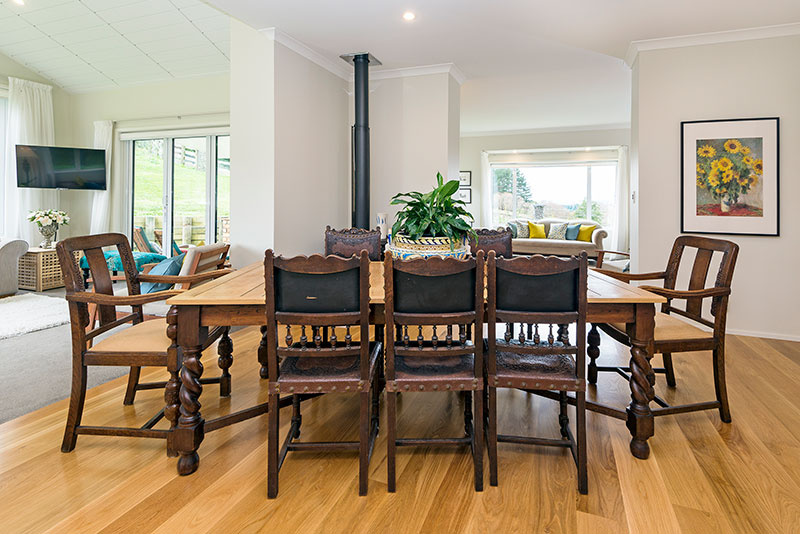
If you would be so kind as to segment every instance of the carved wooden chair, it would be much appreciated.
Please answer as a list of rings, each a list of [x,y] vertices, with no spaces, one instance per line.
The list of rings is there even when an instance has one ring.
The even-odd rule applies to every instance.
[[[664,368],[653,368],[654,373],[665,374],[667,383],[671,388],[676,386],[672,355],[677,352],[712,351],[716,401],[703,402],[672,407],[658,395],[653,400],[661,407],[653,409],[653,416],[666,415],[718,408],[722,422],[731,422],[725,378],[725,338],[727,310],[732,278],[739,248],[737,244],[724,240],[685,235],[678,237],[674,243],[665,271],[640,274],[630,274],[598,269],[598,271],[626,282],[637,281],[663,280],[663,287],[641,286],[642,288],[666,297],[667,301],[655,318],[655,332],[654,353],[662,353]],[[590,383],[595,384],[598,371],[613,371],[630,380],[628,367],[597,366],[595,360],[600,356],[598,327],[616,340],[629,346],[631,342],[624,323],[593,325],[588,338],[590,359],[588,376]],[[687,290],[675,290],[681,261],[687,248],[696,251]],[[715,253],[721,256],[713,287],[705,287],[712,259]],[[711,299],[710,311],[712,319],[703,318],[703,303],[705,299]],[[681,300],[686,302],[685,308],[675,307],[673,300]],[[675,314],[688,319],[695,324],[677,319]],[[710,328],[711,332],[698,328],[695,323]]]
[[[267,456],[268,462],[268,499],[278,495],[278,474],[288,451],[331,451],[356,450],[359,454],[359,495],[367,495],[369,462],[378,430],[378,377],[382,364],[380,342],[369,343],[369,258],[365,249],[357,257],[344,258],[316,255],[290,258],[274,257],[272,250],[266,250],[265,261],[267,363],[269,375],[269,401],[271,407],[278,407],[280,393],[292,394],[293,414],[289,431],[281,446],[279,442],[279,409],[269,409]],[[300,400],[303,394],[358,393],[360,397],[359,440],[354,442],[298,442],[301,426]],[[278,339],[278,324],[287,330],[282,345]],[[319,330],[326,326],[331,334],[324,342]],[[294,339],[292,328],[301,327],[299,340]],[[357,333],[358,341],[353,339],[353,333]]]
[[[488,423],[487,434],[491,485],[497,485],[497,442],[565,447],[569,447],[577,466],[579,492],[586,495],[588,488],[586,438],[585,326],[587,303],[587,255],[585,251],[578,257],[562,258],[538,255],[510,259],[498,258],[490,251],[488,262],[488,325],[486,378]],[[496,388],[514,388],[530,391],[558,392],[561,439],[498,435]],[[575,393],[576,417],[576,437],[570,431],[567,410],[567,391]],[[498,322],[506,324],[502,339],[497,339],[496,328]],[[568,325],[573,325],[576,331],[576,342],[572,344],[569,338]]]
[[[474,325],[474,332],[482,332],[484,301],[484,254],[479,250],[476,255],[464,260],[436,257],[425,259],[396,260],[387,252],[384,263],[386,337],[387,447],[388,492],[395,492],[395,459],[397,446],[461,445],[470,447],[473,458],[475,491],[483,491],[483,348],[468,340],[466,324]],[[455,438],[396,438],[396,409],[398,392],[458,392],[463,396],[465,434]],[[426,340],[423,334],[423,325],[428,332],[432,326],[432,335]],[[472,404],[474,400],[477,417],[473,418]],[[455,324],[459,332],[454,333]]]
[[[325,255],[334,255],[348,258],[354,255],[358,256],[362,250],[367,250],[371,261],[380,261],[381,257],[381,236],[380,229],[368,230],[357,228],[351,228],[339,230],[334,230],[327,226],[325,232]]]
[[[66,288],[66,298],[69,304],[72,340],[72,356],[73,364],[71,394],[66,427],[61,452],[72,452],[79,434],[159,438],[168,439],[178,419],[180,379],[178,375],[181,364],[176,339],[176,317],[173,312],[163,319],[143,321],[142,305],[178,294],[183,290],[171,290],[141,295],[140,282],[191,283],[226,275],[227,270],[216,271],[184,277],[141,274],[137,272],[127,237],[121,234],[110,233],[70,238],[60,241],[56,246]],[[140,428],[88,426],[81,424],[86,389],[87,367],[92,365],[107,366],[131,366],[124,404],[133,404],[136,390],[165,388],[165,407]],[[206,347],[218,339],[219,366],[222,370],[222,377],[201,380],[202,383],[219,383],[221,396],[230,395],[230,375],[228,369],[232,363],[232,344],[227,327],[218,327],[212,331]],[[116,247],[121,259],[128,288],[128,296],[117,296],[113,294],[111,277],[103,253],[103,247]],[[171,377],[165,382],[139,383],[140,369],[144,366],[166,367]],[[72,259],[74,251],[82,251],[87,259],[93,280],[93,291],[87,291],[84,287],[80,266]],[[89,304],[97,305],[99,324],[97,328],[89,329]],[[133,325],[90,345],[98,335],[106,333],[127,323]],[[170,422],[170,430],[160,430],[153,427],[165,416]],[[117,306],[130,307],[133,311],[118,318]],[[168,455],[174,456],[173,449],[168,441]]]
[[[470,239],[470,246],[472,254],[476,254],[478,250],[483,250],[484,254],[488,255],[489,251],[494,251],[497,257],[512,258],[512,231],[507,227],[496,230],[490,229],[476,229],[477,239]]]

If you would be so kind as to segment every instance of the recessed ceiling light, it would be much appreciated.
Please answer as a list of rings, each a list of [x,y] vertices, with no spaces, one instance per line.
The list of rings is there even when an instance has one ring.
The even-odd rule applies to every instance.
[[[408,11],[404,13],[402,17],[405,21],[409,22],[413,21],[416,17],[416,16],[412,11]]]
[[[24,5],[24,0],[13,0],[14,2],[15,3],[19,5]]]

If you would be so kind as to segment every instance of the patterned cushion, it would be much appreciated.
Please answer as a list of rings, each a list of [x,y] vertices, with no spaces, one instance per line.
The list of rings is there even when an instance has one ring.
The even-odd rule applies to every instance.
[[[517,228],[517,238],[529,238],[530,234],[529,231],[529,227],[527,221],[513,221]]]
[[[562,240],[566,239],[566,234],[568,223],[556,224],[554,223],[550,225],[549,235],[548,233],[548,239],[557,239]]]

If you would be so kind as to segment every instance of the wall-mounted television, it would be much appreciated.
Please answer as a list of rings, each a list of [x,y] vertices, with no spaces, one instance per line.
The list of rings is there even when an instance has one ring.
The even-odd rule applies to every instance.
[[[57,189],[73,189],[106,190],[106,167],[105,150],[97,149],[54,147],[23,145],[16,145],[17,187]]]

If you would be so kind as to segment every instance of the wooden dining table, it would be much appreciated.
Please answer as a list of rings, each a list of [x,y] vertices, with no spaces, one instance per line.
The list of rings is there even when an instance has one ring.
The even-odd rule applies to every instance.
[[[198,450],[205,433],[265,413],[270,407],[264,403],[208,421],[202,419],[199,400],[202,392],[202,348],[211,326],[262,326],[262,335],[266,328],[264,267],[262,263],[254,263],[239,270],[166,300],[171,307],[167,321],[170,328],[177,327],[177,343],[182,351],[183,363],[180,373],[180,414],[177,425],[169,437],[172,448],[178,452],[178,474],[185,475],[193,473],[199,466]],[[653,352],[655,305],[665,302],[664,298],[590,269],[588,279],[588,299],[587,320],[591,323],[626,323],[631,342],[630,376],[631,402],[627,407],[617,407],[587,401],[587,409],[625,421],[631,434],[630,450],[635,457],[644,459],[649,456],[648,440],[655,433],[650,403],[654,398],[655,377],[650,362]],[[384,311],[383,262],[371,262],[370,267],[370,320],[376,327],[376,338],[383,339]],[[599,336],[594,329],[587,339],[587,353],[599,355]],[[263,337],[258,352],[262,378],[267,378],[266,363],[266,341]],[[287,398],[281,405],[291,404],[291,398]]]

